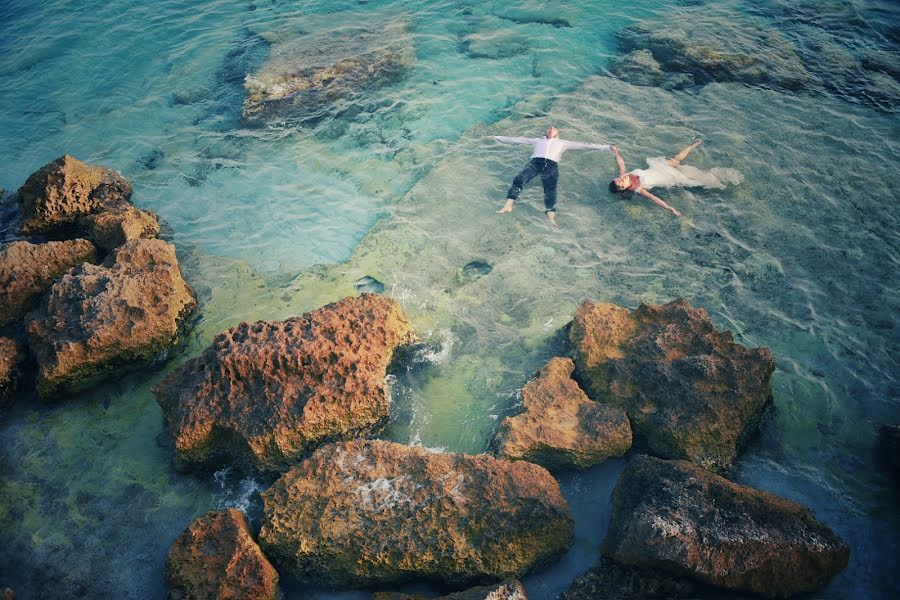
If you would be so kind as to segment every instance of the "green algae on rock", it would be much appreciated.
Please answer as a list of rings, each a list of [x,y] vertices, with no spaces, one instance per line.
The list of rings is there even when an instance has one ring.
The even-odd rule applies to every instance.
[[[850,551],[847,545],[805,507],[769,493],[742,486],[685,461],[667,461],[644,455],[637,455],[628,462],[613,493],[611,521],[602,554],[621,564],[654,570],[678,577],[686,576],[714,586],[776,598],[784,598],[820,589],[847,565]]]
[[[284,474],[263,494],[264,516],[259,542],[274,564],[302,580],[343,588],[392,584],[412,580],[434,581],[458,588],[516,577],[555,560],[573,542],[573,520],[555,479],[544,468],[522,461],[510,462],[483,455],[439,453],[389,442],[359,440],[327,445]]]
[[[183,465],[206,465],[236,462],[247,470],[283,471],[305,453],[328,441],[351,438],[378,432],[389,416],[389,399],[385,384],[386,370],[397,347],[415,342],[415,334],[397,302],[379,295],[365,294],[359,297],[348,298],[286,321],[243,323],[220,334],[201,355],[189,361],[154,388],[174,445],[177,462]]]
[[[636,444],[663,458],[682,458],[716,471],[728,471],[757,428],[762,414],[771,401],[770,378],[774,369],[774,360],[767,348],[747,348],[734,342],[731,333],[717,331],[705,311],[680,300],[660,306],[642,305],[634,312],[611,304],[585,302],[577,311],[570,330],[578,376],[591,398],[623,408],[630,418]]]

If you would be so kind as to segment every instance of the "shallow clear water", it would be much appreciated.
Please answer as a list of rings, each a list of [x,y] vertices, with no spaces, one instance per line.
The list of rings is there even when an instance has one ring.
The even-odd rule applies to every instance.
[[[606,76],[616,31],[637,19],[696,10],[661,2],[463,2],[105,2],[6,2],[0,9],[0,187],[16,189],[33,170],[64,152],[118,169],[135,184],[135,204],[157,210],[171,226],[185,273],[201,299],[202,312],[184,353],[161,365],[48,407],[24,397],[0,429],[0,527],[6,539],[0,557],[0,581],[23,597],[161,597],[164,554],[174,537],[199,513],[226,505],[255,506],[254,483],[237,475],[187,476],[171,469],[160,412],[148,390],[164,371],[204,347],[215,333],[244,319],[285,318],[355,292],[352,283],[367,274],[403,303],[428,347],[391,377],[395,411],[387,438],[457,451],[482,452],[501,418],[515,409],[520,388],[544,361],[563,349],[559,332],[585,297],[629,306],[686,297],[747,345],[768,345],[778,359],[773,384],[777,410],[737,469],[735,479],[804,502],[851,544],[851,564],[822,595],[829,598],[887,598],[899,592],[897,492],[872,463],[876,426],[900,419],[897,318],[900,294],[896,190],[900,181],[900,123],[896,114],[869,107],[842,93],[786,93],[727,83],[674,92],[629,84]],[[304,125],[248,129],[239,123],[243,76],[263,63],[271,46],[305,31],[330,31],[359,22],[407,24],[416,64],[404,79]],[[569,139],[617,142],[630,166],[640,166],[645,157],[671,154],[697,135],[706,143],[689,161],[699,167],[734,166],[746,176],[742,185],[722,191],[666,191],[659,194],[687,215],[678,221],[648,203],[609,196],[604,187],[614,165],[609,154],[569,152],[561,163],[559,230],[550,229],[542,215],[539,186],[528,187],[513,215],[495,216],[509,180],[528,158],[527,149],[485,141],[494,134],[537,136],[551,122]],[[899,27],[894,4],[883,2],[790,3],[772,1],[711,3],[723,24],[745,18],[811,45],[825,35],[844,40],[849,53],[888,43]],[[525,581],[532,598],[551,598],[594,562],[608,521],[608,497],[622,464],[613,460],[586,473],[559,476],[579,525],[576,546],[558,565]],[[494,267],[480,279],[468,278],[462,268],[475,259]],[[800,28],[804,9],[822,22]],[[311,595],[288,584],[289,598]]]

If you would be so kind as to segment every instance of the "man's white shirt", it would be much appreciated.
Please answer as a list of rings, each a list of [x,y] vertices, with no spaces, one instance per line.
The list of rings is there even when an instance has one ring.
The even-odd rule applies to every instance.
[[[498,136],[493,136],[493,139],[505,143],[531,145],[533,146],[533,152],[531,158],[542,158],[551,160],[558,163],[566,150],[600,150],[611,151],[611,145],[607,144],[594,144],[565,140],[557,138],[533,138]]]

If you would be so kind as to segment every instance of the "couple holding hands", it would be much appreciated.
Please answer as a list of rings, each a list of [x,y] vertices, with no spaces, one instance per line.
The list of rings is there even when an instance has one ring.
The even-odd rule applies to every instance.
[[[533,150],[530,162],[515,178],[507,194],[505,205],[497,213],[510,213],[524,186],[535,177],[540,175],[544,191],[545,211],[551,223],[556,227],[556,189],[559,175],[558,164],[564,152],[568,150],[610,150],[615,156],[619,175],[609,183],[609,191],[613,193],[635,192],[676,216],[681,216],[680,212],[649,191],[656,187],[700,187],[722,189],[729,183],[740,183],[742,175],[733,169],[717,168],[705,171],[681,163],[703,142],[698,140],[682,150],[672,158],[647,158],[648,168],[627,171],[619,150],[615,145],[582,143],[560,139],[558,128],[550,126],[542,138],[493,136],[494,140],[506,143],[531,145]]]

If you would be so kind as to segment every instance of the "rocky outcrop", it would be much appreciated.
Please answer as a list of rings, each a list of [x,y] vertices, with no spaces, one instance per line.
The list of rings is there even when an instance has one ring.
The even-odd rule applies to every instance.
[[[79,226],[84,235],[94,241],[98,247],[106,251],[110,251],[131,240],[156,238],[161,233],[157,215],[153,212],[141,210],[129,205],[112,209],[83,217],[79,222]]]
[[[278,589],[278,574],[261,551],[253,539],[243,514],[234,509],[219,512],[214,511],[196,519],[175,541],[169,550],[166,567],[169,600],[207,599],[214,600],[276,600]]]
[[[119,371],[122,367],[134,363],[145,363],[177,344],[182,323],[196,305],[193,293],[181,276],[173,245],[159,240],[140,239],[124,244],[101,265],[82,264],[67,273],[53,285],[47,301],[28,326],[29,341],[39,366],[37,392],[46,397],[83,388]]]
[[[23,241],[14,242],[0,251],[0,327],[19,320],[30,310],[36,306],[41,295],[50,288],[54,280],[60,276],[70,268],[84,262],[94,262],[96,258],[96,249],[91,242],[81,239],[76,240],[35,244]]]
[[[704,597],[696,592],[696,587],[690,580],[670,576],[655,570],[643,569],[617,564],[604,557],[597,566],[575,579],[567,591],[561,595],[561,600],[635,600],[658,599],[670,600],[684,598],[698,599]]]
[[[544,468],[523,461],[509,462],[482,455],[443,454],[383,441],[356,441],[327,445],[285,474],[263,494],[264,514],[259,544],[274,563],[299,578],[330,586],[357,587],[390,584],[411,580],[428,580],[458,587],[517,577],[560,556],[573,541],[573,523],[568,506],[554,478]]]
[[[0,408],[4,408],[10,400],[13,393],[17,388],[22,375],[22,366],[26,357],[24,349],[20,343],[15,340],[10,338],[0,337]]]
[[[880,462],[892,472],[896,477],[900,478],[900,425],[883,425],[879,428],[877,442],[877,451]]]
[[[570,329],[570,337],[575,349],[577,377],[591,398],[624,409],[630,419],[636,445],[664,458],[685,459],[707,468],[721,472],[729,469],[748,440],[758,429],[759,420],[771,400],[770,377],[774,369],[774,360],[767,348],[747,348],[734,342],[731,333],[717,331],[705,311],[680,300],[661,306],[642,306],[633,312],[611,304],[585,302],[578,310]]]
[[[43,234],[55,235],[73,231],[80,217],[116,207],[128,206],[133,187],[121,175],[109,169],[84,163],[69,155],[64,156],[46,165],[31,175],[18,192],[23,219],[21,231],[24,235]]]
[[[639,454],[628,462],[613,493],[611,523],[602,548],[604,555],[619,563],[692,578],[719,587],[771,597],[787,597],[820,589],[848,564],[848,546],[805,507],[777,496],[737,484],[685,461],[667,461]]]
[[[494,585],[480,586],[463,591],[450,594],[436,598],[435,600],[527,600],[527,595],[523,585],[518,579],[511,579]]]
[[[258,71],[247,76],[245,84],[246,94],[242,109],[242,119],[246,124],[261,125],[271,120],[303,120],[321,118],[341,102],[346,102],[397,80],[413,67],[414,53],[406,32],[406,25],[393,23],[383,28],[345,27],[339,33],[329,30],[301,35],[294,40],[273,45],[269,58]]]
[[[416,338],[398,303],[382,296],[368,294],[345,299],[306,314],[280,322],[243,323],[217,336],[211,346],[154,388],[174,445],[177,460],[182,464],[205,465],[226,461],[241,464],[244,468],[266,471],[283,471],[302,455],[327,441],[346,439],[376,432],[385,424],[389,413],[389,400],[385,385],[386,370],[397,347],[411,342]]]
[[[614,456],[621,456],[631,447],[632,437],[629,420],[623,411],[610,405],[591,401],[571,377],[576,365],[568,358],[553,358],[541,371],[537,379],[527,384],[523,390],[523,413],[504,419],[493,442],[494,451],[498,457],[510,460],[527,460],[549,468],[560,467],[586,468]]]

